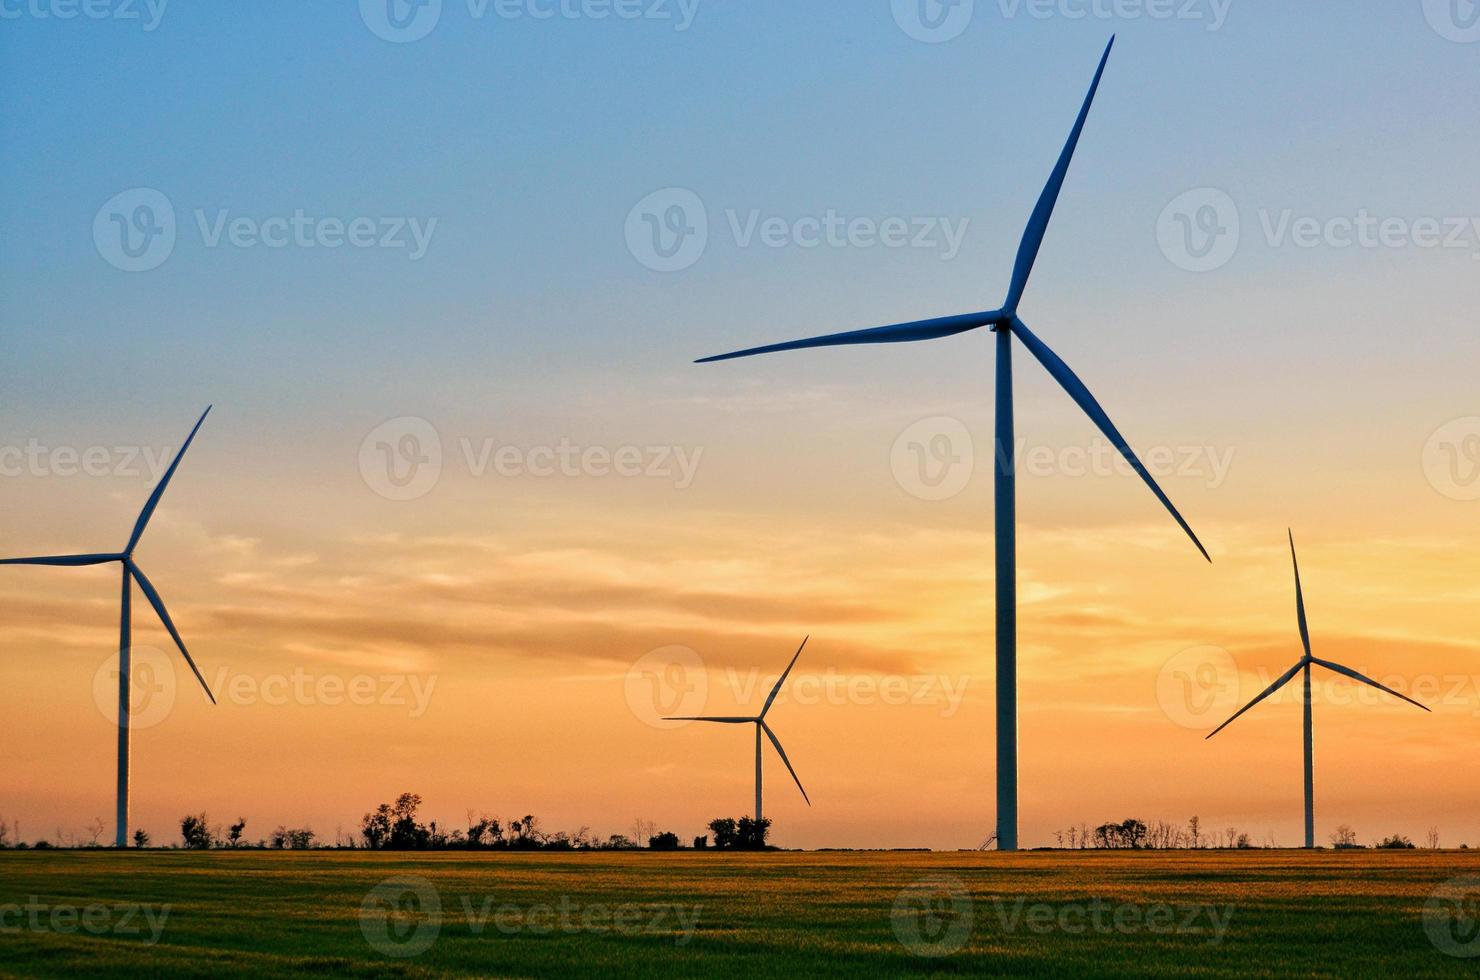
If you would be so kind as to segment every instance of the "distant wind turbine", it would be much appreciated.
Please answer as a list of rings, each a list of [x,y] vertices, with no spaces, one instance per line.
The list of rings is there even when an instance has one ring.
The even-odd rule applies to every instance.
[[[128,542],[121,552],[7,559],[0,560],[1,565],[87,566],[117,562],[122,566],[117,755],[116,847],[126,847],[129,809],[129,772],[131,685],[131,581],[135,582],[155,611],[213,704],[215,699],[185,645],[157,591],[134,560],[133,554],[160,499],[209,411],[209,406],[202,415],[140,512]]]
[[[770,741],[790,773],[808,805],[810,801],[778,738],[764,719],[786,679],[810,636],[802,641],[791,662],[773,687],[758,716],[673,717],[666,720],[706,722],[724,724],[755,724],[755,821],[760,822],[762,818],[762,749],[761,736],[763,732]]]
[[[1001,309],[853,331],[754,348],[702,359],[701,363],[804,348],[935,340],[987,326],[996,334],[995,536],[996,566],[997,838],[999,850],[1018,849],[1018,736],[1016,690],[1016,618],[1014,430],[1010,341],[1015,334],[1116,448],[1208,560],[1208,553],[1092,394],[1072,370],[1017,317],[1018,308],[1115,40],[1113,36],[1106,48],[1070,136],[1033,211],[1019,247],[1007,297]]]
[[[1430,711],[1426,706],[1347,667],[1325,660],[1314,658],[1312,654],[1292,530],[1289,535],[1296,590],[1298,625],[1305,655],[1289,670],[1275,681],[1265,690],[1206,737],[1210,739],[1247,711],[1280,689],[1298,673],[1303,673],[1305,832],[1305,848],[1314,848],[1313,773],[1313,739],[1311,677],[1311,666],[1317,665],[1366,684],[1425,710]]]

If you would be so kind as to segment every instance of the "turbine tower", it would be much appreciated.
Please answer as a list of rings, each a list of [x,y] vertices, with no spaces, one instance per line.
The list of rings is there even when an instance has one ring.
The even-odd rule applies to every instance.
[[[763,732],[770,741],[790,773],[808,805],[810,801],[778,738],[764,719],[786,679],[810,636],[802,641],[791,662],[773,687],[758,716],[747,716],[673,717],[666,720],[706,722],[724,724],[755,724],[755,820],[759,823],[762,819],[762,747],[761,736]]]
[[[129,539],[122,551],[115,553],[0,559],[0,565],[85,566],[119,562],[122,574],[117,735],[117,793],[115,846],[126,848],[129,810],[129,775],[131,684],[131,583],[135,582],[160,619],[213,704],[215,699],[184,643],[156,589],[134,560],[133,554],[165,490],[209,411],[209,406],[202,415],[141,510]]]
[[[936,340],[987,326],[996,334],[995,493],[996,611],[996,705],[997,837],[999,850],[1018,849],[1018,736],[1017,707],[1014,429],[1011,361],[1012,339],[1015,335],[1104,434],[1191,539],[1203,557],[1211,561],[1206,550],[1083,382],[1016,314],[1115,40],[1110,38],[1067,142],[1030,217],[1019,247],[1007,296],[1001,309],[853,331],[754,348],[702,359],[703,363],[804,348]]]
[[[1206,737],[1210,739],[1247,711],[1280,689],[1298,673],[1303,673],[1305,834],[1305,848],[1314,849],[1313,768],[1313,736],[1311,678],[1311,665],[1317,665],[1366,684],[1425,710],[1430,711],[1426,706],[1345,666],[1313,657],[1309,636],[1292,530],[1289,537],[1296,590],[1298,625],[1304,652],[1303,657],[1291,668],[1265,690]]]

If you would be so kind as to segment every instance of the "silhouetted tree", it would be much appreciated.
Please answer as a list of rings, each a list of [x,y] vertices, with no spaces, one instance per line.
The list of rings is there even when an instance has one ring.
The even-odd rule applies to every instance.
[[[1179,846],[1182,835],[1179,828],[1166,821],[1157,821],[1148,826],[1146,846],[1151,849],[1170,849]]]
[[[279,825],[270,836],[270,846],[275,849],[308,849],[313,847],[316,835],[310,828],[295,829]]]
[[[650,837],[648,843],[649,848],[653,850],[671,851],[679,849],[679,840],[676,834],[669,832],[662,832]]]
[[[246,823],[245,817],[239,817],[237,822],[230,825],[228,836],[228,846],[235,848],[240,846],[241,840]]]
[[[423,799],[417,794],[407,792],[400,795],[391,809],[391,822],[389,838],[386,846],[391,849],[422,849],[428,845],[431,835],[430,830],[416,822],[416,816]]]
[[[144,829],[136,829],[133,836],[134,846],[137,848],[144,848],[148,847],[151,839],[149,834]]]
[[[206,813],[195,815],[187,815],[181,819],[181,835],[185,847],[191,849],[205,849],[211,847],[213,842]]]
[[[737,833],[738,840],[737,845],[740,849],[753,850],[760,850],[765,848],[771,822],[768,817],[757,821],[749,817],[743,817],[738,820]]]
[[[531,815],[527,815],[521,820],[511,821],[511,828],[514,834],[511,846],[517,849],[526,850],[539,849],[544,842],[544,836],[538,825],[538,819]]]
[[[734,849],[738,844],[739,838],[736,821],[732,818],[718,818],[708,823],[708,829],[712,832],[716,849]]]
[[[474,821],[473,813],[470,809],[467,815],[468,827],[466,834],[466,841],[469,848],[476,849],[494,845],[501,836],[501,830],[497,820],[484,815]]]
[[[709,843],[709,836],[701,835],[695,837],[693,841],[693,847],[697,850],[708,849]]]
[[[367,848],[372,850],[387,847],[390,841],[393,815],[390,804],[382,803],[373,811],[364,815],[362,819],[361,834]]]
[[[1348,824],[1342,824],[1329,837],[1333,847],[1340,849],[1358,847],[1355,831]]]

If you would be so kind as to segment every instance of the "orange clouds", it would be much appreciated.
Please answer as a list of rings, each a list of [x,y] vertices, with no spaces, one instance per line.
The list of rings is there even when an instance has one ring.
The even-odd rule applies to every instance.
[[[519,532],[474,537],[377,535],[295,540],[290,549],[244,538],[221,540],[180,525],[163,536],[150,567],[206,676],[242,686],[211,711],[182,685],[182,704],[164,723],[138,736],[139,821],[168,837],[168,821],[188,807],[245,813],[263,822],[312,822],[325,833],[391,792],[414,787],[450,820],[469,807],[541,811],[550,823],[624,823],[637,812],[684,831],[748,804],[745,747],[722,733],[652,729],[624,699],[627,670],[648,651],[675,643],[699,652],[713,709],[751,708],[803,634],[813,636],[783,703],[787,747],[817,805],[809,810],[777,791],[778,840],[793,845],[974,844],[991,822],[992,616],[989,534],[897,526],[769,524],[729,513],[607,522],[564,512],[528,515]],[[1180,724],[1158,700],[1158,676],[1181,650],[1207,644],[1227,651],[1247,696],[1299,656],[1288,567],[1280,543],[1230,525],[1209,530],[1220,561],[1208,569],[1166,528],[1074,532],[1025,525],[1021,535],[1021,688],[1025,840],[1041,844],[1068,822],[1130,815],[1242,821],[1294,841],[1299,796],[1293,709],[1274,699],[1212,745],[1201,743],[1206,730]],[[1359,703],[1318,707],[1319,811],[1348,823],[1419,828],[1430,800],[1449,807],[1480,727],[1480,683],[1462,686],[1475,657],[1468,571],[1451,557],[1448,575],[1432,566],[1434,542],[1396,538],[1378,543],[1313,540],[1301,547],[1316,651],[1389,681],[1448,683],[1432,718]],[[0,775],[0,794],[30,826],[80,825],[108,808],[109,774],[64,764],[81,749],[105,758],[108,730],[90,700],[91,673],[110,650],[115,621],[111,579],[5,570],[0,630],[11,678],[0,699],[26,761]],[[1404,804],[1384,804],[1350,781],[1378,757],[1406,765],[1388,779]],[[387,677],[415,678],[427,694],[423,713],[386,699]],[[354,703],[343,693],[360,678],[375,679],[377,700]],[[187,781],[170,774],[177,757],[200,762]],[[1228,765],[1250,789],[1230,795]],[[1423,581],[1427,595],[1410,594],[1397,581]],[[145,626],[136,642],[166,645]],[[297,679],[309,695],[279,697]],[[1266,760],[1274,775],[1251,775]]]

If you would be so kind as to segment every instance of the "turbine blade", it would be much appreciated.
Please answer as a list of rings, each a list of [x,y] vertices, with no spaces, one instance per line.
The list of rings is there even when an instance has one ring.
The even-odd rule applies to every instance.
[[[122,560],[122,554],[86,554],[80,555],[56,556],[0,559],[0,565],[33,565],[56,566],[84,566],[101,564]]]
[[[1028,222],[1016,259],[1011,283],[1005,308],[1015,311],[1026,287],[1078,142],[1102,77],[1115,40],[1113,35],[1105,50],[1085,100],[1069,137]]]
[[[1095,398],[1073,371],[1019,319],[1014,317],[1011,322],[1012,331],[1098,427],[1150,489],[1188,536],[1205,559],[1211,563],[1210,556],[1188,524],[1156,482]]]
[[[177,453],[164,475],[149,497],[140,513],[125,550],[129,555],[133,552],[163,494],[190,445],[212,407],[208,406]]]
[[[783,748],[773,731],[763,721],[759,723],[778,753],[778,754],[790,773],[808,805],[810,807],[810,800]]]
[[[178,647],[197,679],[214,705],[216,700],[204,678],[189,653],[183,641],[158,593],[139,567],[130,560],[126,560],[127,567]]]
[[[762,720],[766,715],[809,638],[809,634],[802,642],[788,666],[775,684],[768,697],[759,716]]]
[[[1004,318],[1001,310],[953,316],[846,332],[753,348],[700,359],[694,363],[708,363],[782,351],[833,346],[911,342],[944,338],[986,325],[1001,322]]]
[[[1313,659],[1308,630],[1306,614],[1303,598],[1303,594],[1293,538],[1293,531],[1288,530],[1297,595],[1297,608],[1298,624],[1306,658]]]
[[[1385,692],[1424,710],[1430,712],[1428,707],[1401,693],[1377,682],[1356,671],[1336,663],[1311,657],[1311,662]]]
[[[722,717],[678,716],[676,717],[665,717],[664,720],[696,721],[729,724],[755,723],[757,719],[753,717],[734,717],[728,716]]]
[[[1221,725],[1204,738],[1209,740],[1229,725],[1240,716],[1271,695],[1288,682],[1305,666],[1305,661],[1301,660],[1256,697]]]

